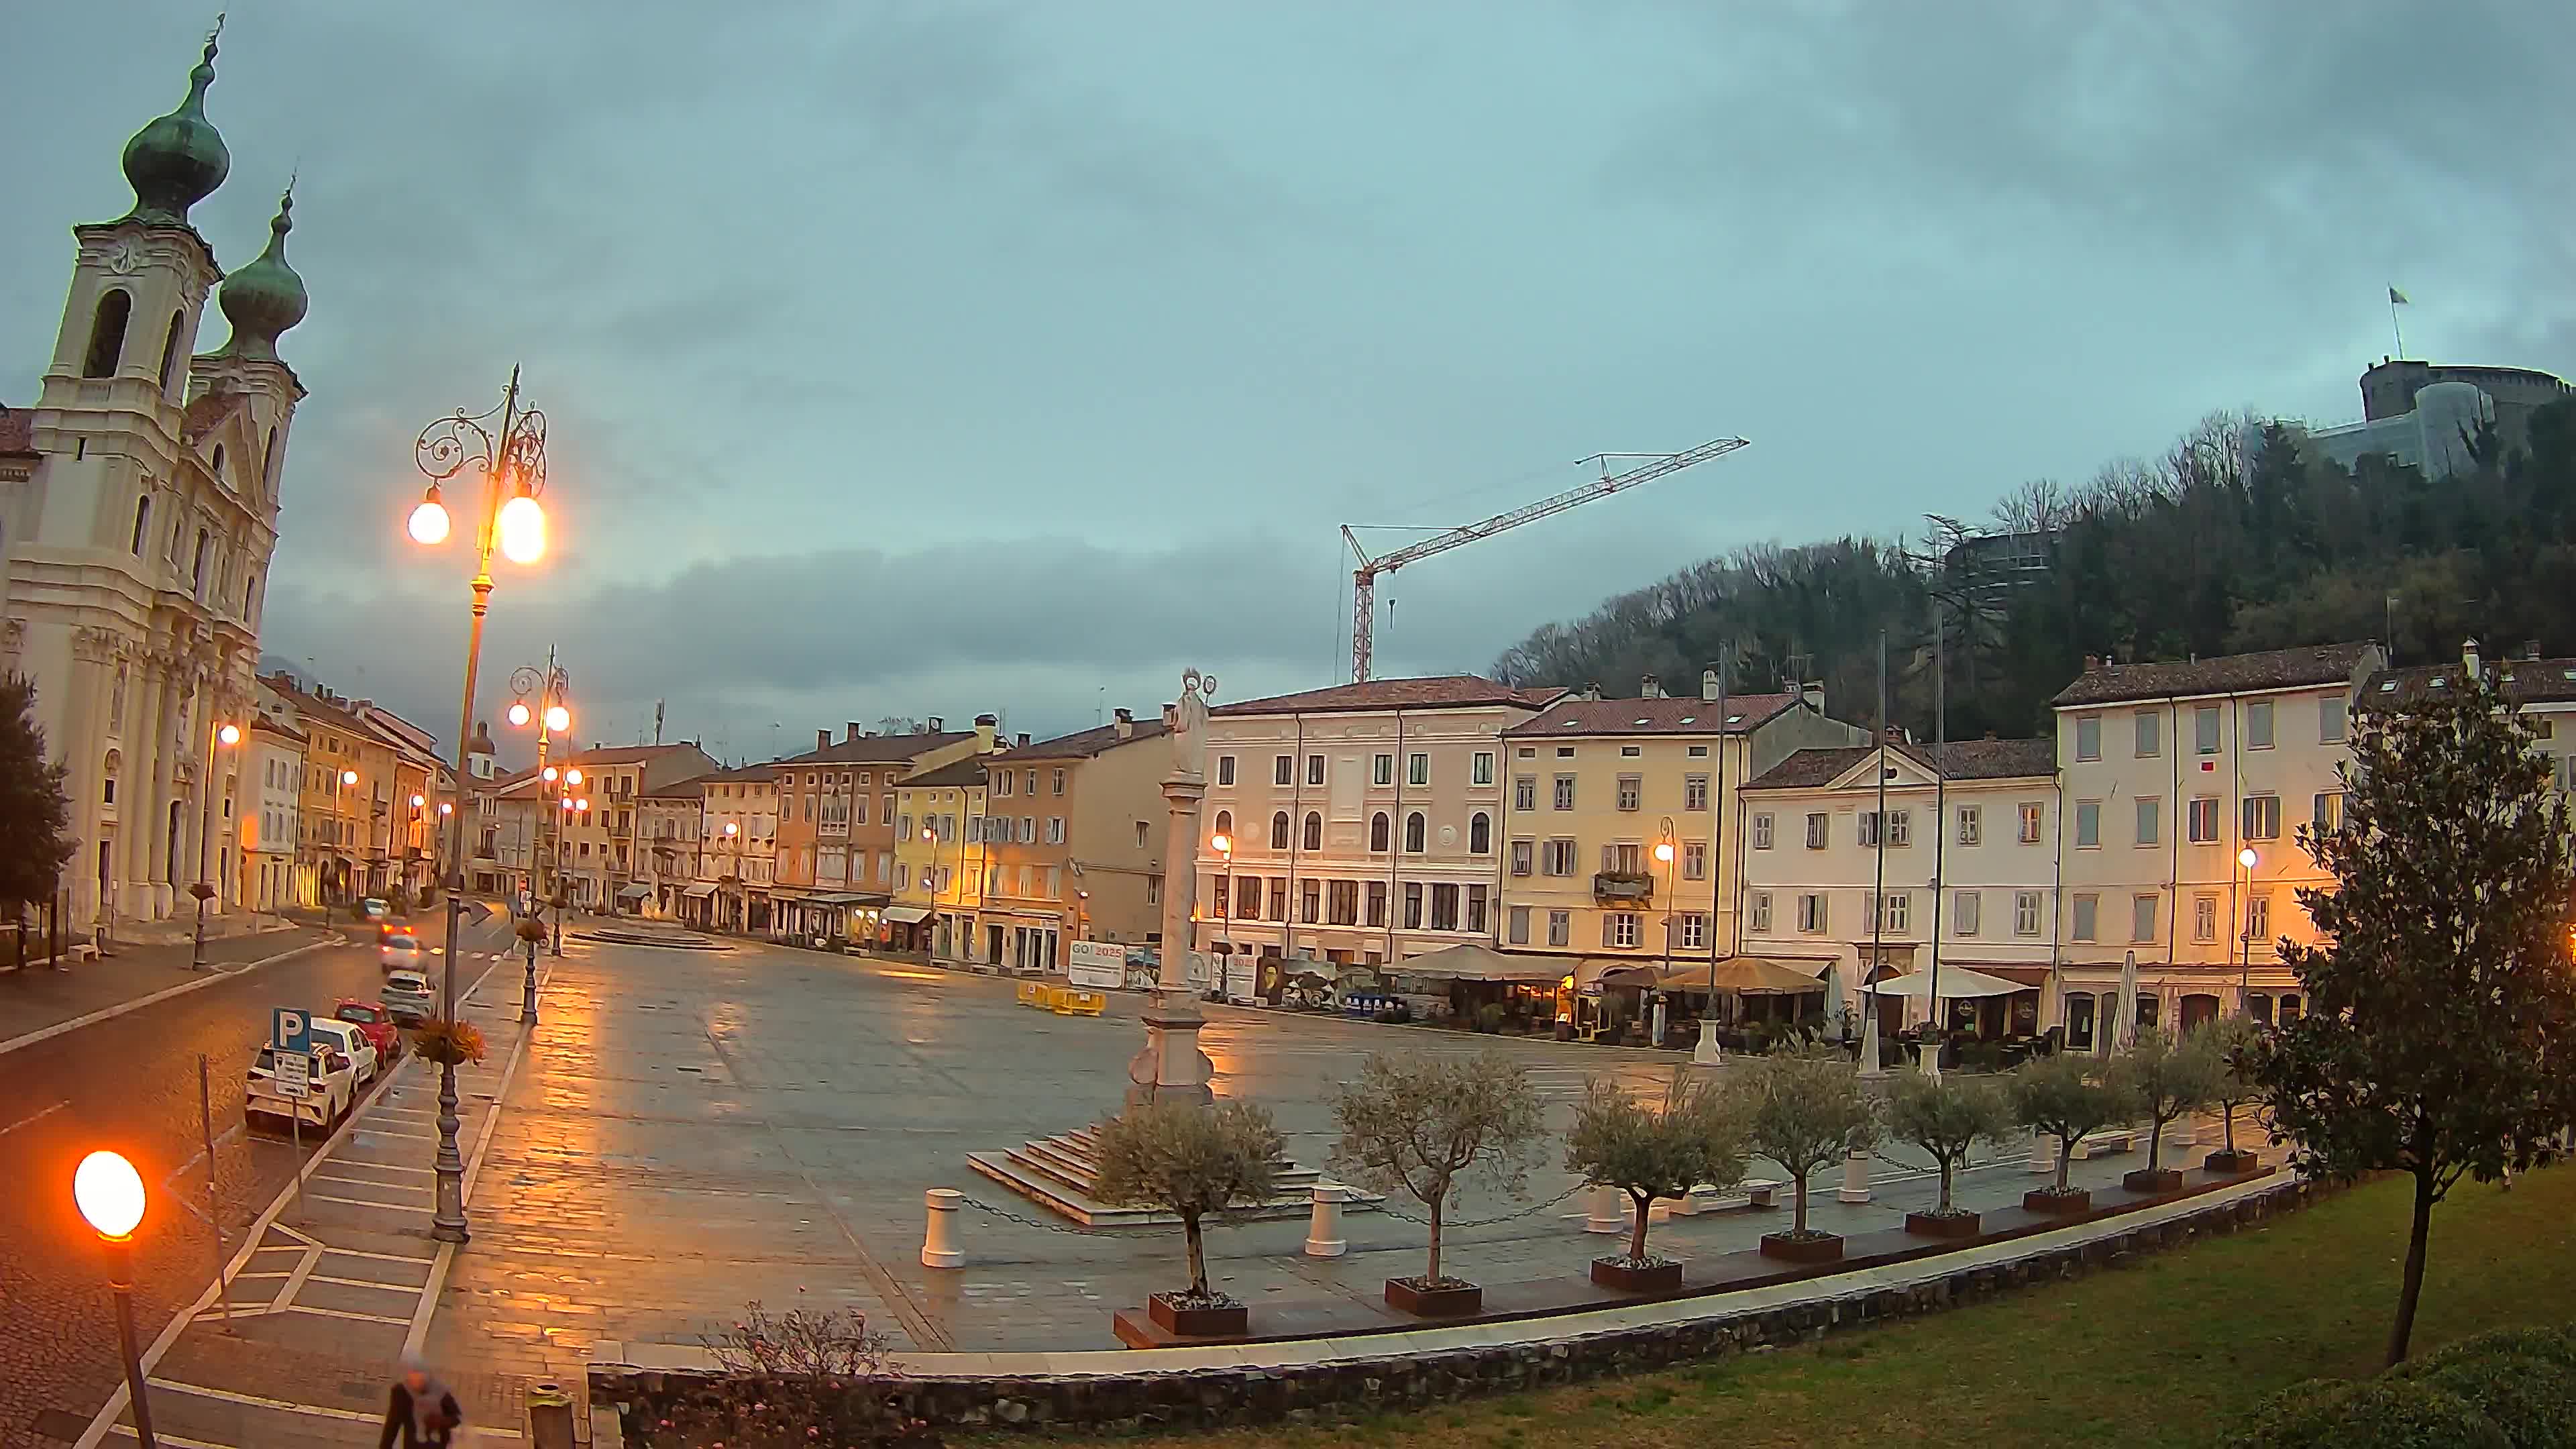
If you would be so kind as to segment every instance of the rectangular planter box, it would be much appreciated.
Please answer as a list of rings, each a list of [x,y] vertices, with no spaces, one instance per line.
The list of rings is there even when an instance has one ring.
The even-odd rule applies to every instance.
[[[1663,1293],[1676,1292],[1682,1287],[1683,1267],[1678,1261],[1645,1268],[1630,1267],[1609,1258],[1595,1258],[1590,1264],[1590,1279],[1595,1284],[1621,1291],[1637,1293]]]
[[[1964,1239],[1977,1237],[1981,1230],[1980,1214],[1970,1213],[1948,1216],[1909,1212],[1905,1217],[1904,1232],[1920,1236],[1950,1239]]]
[[[1153,1294],[1148,1301],[1148,1313],[1152,1321],[1167,1332],[1184,1337],[1217,1336],[1240,1336],[1248,1333],[1248,1309],[1239,1304],[1222,1307],[1178,1307],[1162,1294]]]
[[[2231,1175],[2252,1172],[2260,1166],[2260,1159],[2255,1153],[2242,1151],[2231,1153],[2221,1150],[2208,1154],[2203,1165],[2206,1170],[2216,1174]]]
[[[1843,1239],[1838,1235],[1800,1239],[1777,1233],[1762,1235],[1759,1250],[1762,1256],[1782,1261],[1804,1264],[1837,1262],[1843,1258]]]
[[[2181,1170],[2170,1168],[2137,1169],[2123,1175],[2122,1184],[2125,1190],[2138,1193],[2161,1194],[2179,1191],[2183,1184],[2184,1174]]]
[[[1453,1317],[1471,1315],[1482,1311],[1482,1288],[1474,1285],[1459,1285],[1430,1289],[1420,1288],[1409,1279],[1391,1278],[1384,1282],[1384,1301],[1398,1310],[1426,1317]]]
[[[2071,1216],[2087,1213],[2091,1210],[2090,1191],[2078,1190],[2062,1195],[2049,1190],[2033,1190],[2025,1193],[2023,1204],[2025,1210],[2036,1214]]]

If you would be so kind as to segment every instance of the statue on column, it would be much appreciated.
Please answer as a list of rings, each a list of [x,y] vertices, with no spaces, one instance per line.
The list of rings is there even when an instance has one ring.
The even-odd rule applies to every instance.
[[[1194,668],[1184,671],[1180,700],[1167,705],[1163,714],[1172,738],[1173,770],[1162,786],[1170,808],[1165,850],[1158,981],[1143,1019],[1148,1039],[1130,1065],[1129,1102],[1177,1097],[1202,1103],[1211,1100],[1212,1064],[1196,1043],[1203,1020],[1196,1007],[1187,968],[1193,953],[1199,803],[1206,789],[1202,767],[1207,703],[1216,679]]]

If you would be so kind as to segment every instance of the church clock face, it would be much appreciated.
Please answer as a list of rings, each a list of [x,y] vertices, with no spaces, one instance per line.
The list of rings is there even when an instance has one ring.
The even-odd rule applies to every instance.
[[[107,253],[106,261],[110,270],[119,275],[129,275],[142,263],[144,253],[139,241],[132,237],[125,237],[116,242]]]

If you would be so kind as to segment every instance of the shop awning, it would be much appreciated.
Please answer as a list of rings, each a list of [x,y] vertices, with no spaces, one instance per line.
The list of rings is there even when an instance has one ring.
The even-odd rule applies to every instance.
[[[1960,966],[1944,965],[1939,972],[1938,991],[1942,999],[1967,999],[2006,995],[2028,989],[2019,983]],[[1933,988],[1930,971],[1915,971],[1906,975],[1886,978],[1867,987],[1872,993],[1926,1000]]]
[[[831,893],[817,896],[805,903],[823,906],[880,905],[885,903],[887,897],[847,893]]]
[[[697,883],[686,887],[682,893],[685,898],[700,899],[711,897],[718,887],[711,883]]]
[[[652,896],[653,888],[648,884],[630,884],[620,889],[617,893],[618,899],[644,899]]]
[[[1734,956],[1715,963],[1714,972],[1708,962],[1648,963],[1623,963],[1599,976],[1603,984],[1668,991],[1699,992],[1715,991],[1746,995],[1790,995],[1822,992],[1825,985],[1813,973],[1783,962],[1751,956]]]
[[[883,911],[883,918],[890,923],[903,924],[915,924],[929,919],[931,912],[926,908],[907,906],[892,906]]]
[[[1500,982],[1553,982],[1568,974],[1574,962],[1568,957],[1499,952],[1470,942],[1379,967],[1383,974],[1431,979]]]

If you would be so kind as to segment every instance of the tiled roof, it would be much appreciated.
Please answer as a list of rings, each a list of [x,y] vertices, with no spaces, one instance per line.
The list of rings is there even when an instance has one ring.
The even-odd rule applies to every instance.
[[[863,735],[856,739],[847,739],[775,762],[780,767],[849,763],[885,763],[906,761],[918,755],[974,738],[973,732],[936,732]]]
[[[986,783],[987,775],[983,757],[971,757],[941,766],[919,775],[904,778],[898,783],[901,788],[939,788],[980,786]]]
[[[1225,704],[1210,710],[1212,715],[1227,716],[1369,711],[1387,709],[1456,708],[1495,705],[1541,706],[1565,693],[1561,687],[1516,688],[1474,674],[1376,680]]]
[[[610,765],[649,762],[677,752],[689,750],[696,747],[683,743],[670,744],[608,747],[596,747],[574,751],[567,757],[571,763],[587,765]]]
[[[702,775],[673,782],[657,789],[640,792],[637,799],[703,799],[711,775]]]
[[[2487,660],[2482,663],[2482,671],[2491,683],[2500,683],[2507,698],[2517,704],[2576,700],[2576,658]],[[2448,664],[2379,671],[2364,688],[2360,697],[2364,708],[2402,707],[2441,689],[2456,689],[2466,675],[2465,665],[2455,661]]]
[[[1167,731],[1163,721],[1156,719],[1134,721],[1130,733],[1121,737],[1116,724],[1105,725],[1010,749],[990,758],[1004,762],[1035,761],[1058,759],[1088,759],[1119,745],[1163,737]]]
[[[1936,759],[1947,764],[1940,772],[1950,780],[2000,779],[2051,776],[2055,773],[2054,741],[2049,739],[1956,741],[1943,746],[1895,742],[1888,747],[1928,770],[1936,769]],[[1828,783],[1874,753],[1876,746],[1858,746],[1800,749],[1746,785],[1747,789],[1811,788]]]
[[[1529,719],[1502,732],[1510,737],[1713,734],[1721,731],[1717,703],[1694,697],[1586,700],[1568,697],[1554,702]],[[1725,705],[1726,730],[1739,733],[1756,727],[1799,702],[1799,696],[1788,694],[1730,696]]]
[[[0,455],[17,454],[31,454],[35,451],[32,437],[33,413],[29,410],[0,407]]]
[[[247,395],[234,392],[212,392],[199,397],[188,404],[183,414],[181,425],[181,440],[192,445],[204,437],[247,401]]]
[[[2053,697],[2052,704],[2060,708],[2121,701],[2223,694],[2320,685],[2349,681],[2374,645],[2366,643],[2343,643],[2180,661],[2133,664],[2108,664],[2089,669]]]

